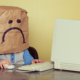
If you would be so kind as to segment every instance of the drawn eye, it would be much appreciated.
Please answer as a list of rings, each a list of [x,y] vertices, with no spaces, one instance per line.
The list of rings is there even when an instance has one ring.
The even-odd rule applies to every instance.
[[[19,19],[17,19],[17,23],[21,23],[21,20]]]
[[[11,20],[10,19],[8,23],[10,24],[14,21]]]

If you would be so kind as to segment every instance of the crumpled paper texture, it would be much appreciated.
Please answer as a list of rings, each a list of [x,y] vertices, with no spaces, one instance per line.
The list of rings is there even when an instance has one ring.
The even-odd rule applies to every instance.
[[[5,6],[0,6],[0,54],[5,54],[14,53],[18,53],[23,51],[29,47],[29,35],[28,24],[28,20],[27,11],[23,9],[17,7]]]

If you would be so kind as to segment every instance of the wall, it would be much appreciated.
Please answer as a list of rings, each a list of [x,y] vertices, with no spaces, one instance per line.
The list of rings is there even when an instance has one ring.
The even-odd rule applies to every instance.
[[[80,0],[0,0],[0,5],[11,6],[15,6],[23,8],[27,10],[28,11],[29,21],[29,40],[30,46],[32,46],[36,48],[38,52],[39,56],[39,58],[46,61],[46,60],[50,60],[51,53],[52,43],[53,36],[54,26],[55,18],[70,19],[80,20],[80,9],[79,11],[80,5]]]

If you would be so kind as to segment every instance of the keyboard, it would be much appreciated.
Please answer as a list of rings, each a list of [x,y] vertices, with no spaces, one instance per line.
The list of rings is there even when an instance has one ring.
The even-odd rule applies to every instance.
[[[29,65],[22,66],[17,68],[19,69],[17,70],[23,70],[36,71],[43,71],[54,68],[54,62],[50,61],[46,61],[42,63],[38,63]]]

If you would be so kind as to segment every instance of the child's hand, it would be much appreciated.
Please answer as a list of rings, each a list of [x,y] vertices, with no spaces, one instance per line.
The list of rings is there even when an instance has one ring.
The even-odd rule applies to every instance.
[[[46,62],[45,61],[37,59],[33,59],[35,60],[32,60],[31,64],[40,63]]]
[[[4,60],[6,59],[0,61],[0,66],[2,70],[3,68],[6,69],[5,64],[12,65],[12,63],[8,60]]]

